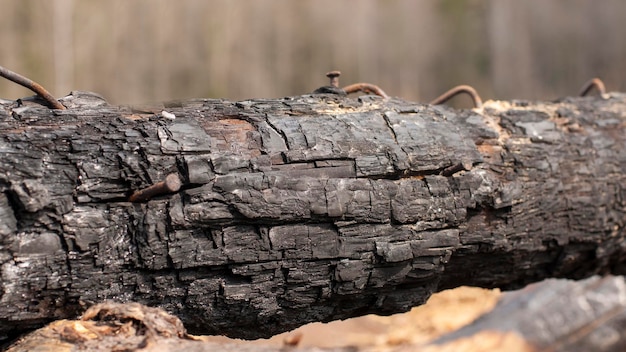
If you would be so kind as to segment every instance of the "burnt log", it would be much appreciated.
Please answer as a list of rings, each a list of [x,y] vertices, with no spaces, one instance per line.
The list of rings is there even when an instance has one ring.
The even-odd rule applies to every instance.
[[[180,318],[190,332],[249,338],[268,336],[313,321],[327,321],[371,313],[392,314],[424,303],[432,292],[462,285],[513,289],[550,277],[579,279],[600,273],[624,274],[626,203],[626,94],[615,93],[595,98],[569,98],[556,102],[487,102],[481,109],[460,110],[393,99],[316,95],[236,102],[206,99],[171,103],[149,108],[113,107],[95,95],[76,92],[61,100],[68,110],[51,110],[30,100],[0,102],[0,336],[9,337],[53,320],[75,316],[94,303],[109,300],[140,303],[162,308]],[[131,202],[134,193],[173,175],[178,176],[180,189],[162,187],[143,202]]]

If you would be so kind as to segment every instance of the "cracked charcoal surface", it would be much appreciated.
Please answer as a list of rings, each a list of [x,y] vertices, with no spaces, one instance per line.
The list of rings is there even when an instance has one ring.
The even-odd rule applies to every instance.
[[[29,102],[2,103],[0,116],[0,340],[59,318],[76,316],[88,305],[106,300],[134,301],[162,308],[179,317],[192,334],[219,334],[247,338],[267,336],[313,321],[327,321],[371,313],[390,314],[424,303],[432,292],[462,285],[514,288],[549,277],[583,278],[596,273],[623,273],[626,184],[626,95],[613,93],[609,99],[592,98],[566,99],[556,103],[488,102],[482,111],[462,111],[402,101],[317,95],[249,101],[195,100],[142,109],[107,105],[101,98],[78,92],[65,99],[73,104],[67,111],[52,111]],[[158,196],[146,203],[127,203],[128,194],[161,180],[174,171],[184,181],[180,192]],[[164,119],[161,110],[176,116]]]

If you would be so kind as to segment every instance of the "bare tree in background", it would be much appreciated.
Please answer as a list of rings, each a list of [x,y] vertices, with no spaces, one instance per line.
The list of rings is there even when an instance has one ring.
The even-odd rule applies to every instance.
[[[74,59],[73,55],[74,49],[74,44],[73,40],[74,32],[73,24],[74,0],[55,0],[53,4],[54,13],[53,18],[54,52],[54,68],[55,92],[68,92],[72,89],[74,78]]]
[[[428,101],[456,84],[472,84],[487,98],[508,99],[512,98],[549,99],[576,93],[580,84],[593,76],[603,77],[611,90],[626,90],[626,45],[620,36],[626,29],[626,24],[621,18],[626,11],[626,1],[606,0],[600,5],[592,0],[497,0],[388,1],[364,0],[359,2],[324,0],[262,0],[251,2],[184,0],[174,2],[162,0],[109,1],[67,0],[48,2],[33,0],[0,0],[4,15],[0,27],[0,63],[53,88],[52,94],[60,96],[73,89],[97,91],[114,103],[134,103],[196,97],[226,97],[234,100],[255,97],[276,97],[306,93],[326,83],[324,73],[332,69],[341,69],[343,83],[366,81],[378,84],[391,95],[411,100]],[[0,82],[0,97],[13,98],[29,95],[27,91],[8,82]]]

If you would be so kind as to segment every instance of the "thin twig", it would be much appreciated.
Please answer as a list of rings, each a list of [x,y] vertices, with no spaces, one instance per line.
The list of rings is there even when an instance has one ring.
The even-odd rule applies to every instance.
[[[52,108],[62,110],[67,109],[59,102],[44,88],[39,84],[17,73],[5,68],[0,65],[0,76],[18,84],[31,90],[34,92],[50,104]]]
[[[584,84],[580,91],[579,96],[583,97],[587,95],[593,88],[596,88],[600,95],[604,95],[606,92],[605,86],[603,82],[603,81],[598,78],[592,78]]]
[[[358,91],[362,91],[362,92],[375,94],[382,97],[386,99],[390,97],[386,94],[383,90],[377,86],[373,84],[365,83],[355,83],[342,88],[347,94],[350,94]]]
[[[482,108],[482,100],[476,90],[472,87],[468,85],[459,85],[449,90],[430,102],[431,105],[438,105],[444,103],[453,97],[459,94],[464,93],[468,94],[472,98],[473,102],[475,108]]]

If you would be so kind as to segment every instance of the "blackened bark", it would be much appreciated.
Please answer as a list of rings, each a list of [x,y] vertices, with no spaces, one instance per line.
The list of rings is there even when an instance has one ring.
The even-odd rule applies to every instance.
[[[625,171],[626,167],[626,95],[614,93],[609,97],[568,99],[556,103],[488,102],[480,111],[462,111],[402,101],[318,95],[238,102],[199,100],[168,104],[156,110],[112,106],[92,95],[75,93],[64,100],[67,111],[52,111],[31,103],[3,102],[0,115],[0,334],[9,335],[82,312],[83,306],[109,299],[158,306],[179,317],[191,333],[210,333],[249,338],[267,336],[313,321],[330,321],[369,313],[390,314],[424,303],[432,292],[461,285],[514,288],[548,277],[581,278],[601,272],[624,273]],[[181,191],[156,197],[145,203],[128,203],[130,193],[162,180],[170,173],[178,174],[183,184]]]

